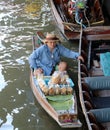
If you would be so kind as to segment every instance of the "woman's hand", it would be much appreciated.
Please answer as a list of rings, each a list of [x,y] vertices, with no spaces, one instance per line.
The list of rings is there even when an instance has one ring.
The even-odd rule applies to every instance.
[[[84,58],[80,55],[79,57],[78,55],[78,60],[82,60],[80,61],[84,62]]]
[[[34,76],[38,76],[38,75],[43,73],[43,70],[40,68],[36,69],[34,71]]]

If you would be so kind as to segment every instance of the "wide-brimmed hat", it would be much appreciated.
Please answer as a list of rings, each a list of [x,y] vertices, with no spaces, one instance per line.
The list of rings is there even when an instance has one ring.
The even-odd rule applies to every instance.
[[[44,43],[48,43],[46,42],[51,41],[60,42],[59,38],[54,34],[48,33],[47,34],[44,40]]]

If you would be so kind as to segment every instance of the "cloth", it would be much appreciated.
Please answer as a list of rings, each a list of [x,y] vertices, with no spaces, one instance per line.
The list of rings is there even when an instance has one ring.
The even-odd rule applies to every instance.
[[[80,55],[78,53],[70,50],[66,48],[62,45],[60,44],[56,45],[56,46],[53,51],[54,52],[51,52],[46,44],[43,45],[37,49],[33,51],[33,52],[29,57],[29,61],[30,67],[35,69],[40,68],[42,68],[44,72],[44,75],[48,76],[49,75],[50,75],[53,68],[54,67],[56,67],[54,66],[60,62],[60,60],[61,56],[68,57],[66,58],[78,59],[76,58]]]
[[[66,101],[72,99],[72,95],[56,95],[52,96],[46,96],[47,99],[51,101],[60,102]]]
[[[47,101],[52,105],[55,110],[68,110],[72,107],[73,103],[74,103],[72,99],[72,95],[56,95],[54,96],[47,96],[45,97],[49,100]]]
[[[103,72],[105,76],[110,76],[110,52],[108,52],[100,54],[100,62]]]
[[[59,102],[57,102],[49,100],[48,101],[52,106],[55,110],[68,110],[72,107],[73,103],[73,100],[72,99],[68,99],[70,100]]]

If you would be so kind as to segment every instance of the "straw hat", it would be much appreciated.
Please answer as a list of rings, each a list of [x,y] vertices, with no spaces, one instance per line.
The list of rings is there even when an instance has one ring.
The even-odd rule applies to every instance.
[[[60,42],[59,38],[54,34],[47,33],[45,40],[44,38],[44,43],[47,43],[49,41],[53,41]]]

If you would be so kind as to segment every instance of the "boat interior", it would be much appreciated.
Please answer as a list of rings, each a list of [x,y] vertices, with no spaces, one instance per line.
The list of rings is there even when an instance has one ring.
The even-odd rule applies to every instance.
[[[71,10],[71,5],[69,5],[69,0],[53,0],[54,3],[60,15],[60,18],[61,16],[63,22],[68,22],[78,24],[79,21],[80,23],[80,19],[84,19],[83,20],[84,25],[88,27],[88,26],[101,25],[104,23],[104,19],[101,6],[99,0],[86,0],[82,2],[84,2],[84,6],[81,8],[78,7],[78,10],[77,7],[77,3],[75,9],[74,8],[71,14],[69,10]],[[76,15],[76,14],[78,13],[78,19]]]
[[[110,128],[110,40],[103,40],[87,41],[84,37],[83,39],[81,49],[81,53],[85,60],[84,63],[80,62],[79,67],[79,73],[80,71],[79,80],[79,87],[80,85],[79,91],[81,103],[83,107],[82,108],[84,112],[88,126],[90,130],[109,130]]]

